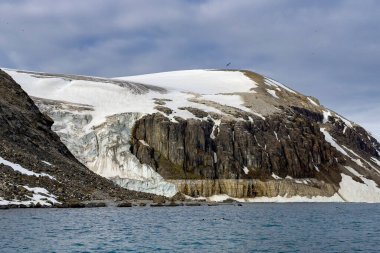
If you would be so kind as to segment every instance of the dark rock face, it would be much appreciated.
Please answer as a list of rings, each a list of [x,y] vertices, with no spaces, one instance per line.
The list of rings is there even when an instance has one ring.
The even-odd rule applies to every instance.
[[[160,114],[148,115],[137,121],[132,135],[132,152],[139,158],[142,163],[147,163],[156,169],[164,178],[173,179],[267,179],[273,173],[281,177],[290,176],[294,178],[310,178],[323,177],[334,178],[334,182],[340,182],[338,164],[344,162],[340,154],[326,142],[317,122],[309,118],[320,120],[323,116],[315,114],[288,110],[285,114],[276,114],[269,117],[265,120],[257,119],[253,121],[234,121],[222,122],[219,127],[214,128],[214,120],[204,121],[192,119],[186,121],[172,122]],[[140,140],[144,140],[149,146],[141,144]],[[248,173],[244,172],[244,167],[248,168]],[[321,173],[317,174],[316,166]]]
[[[29,97],[12,78],[0,70],[0,157],[7,160],[20,165],[36,173],[46,173],[52,176],[57,180],[46,177],[40,177],[24,175],[3,164],[0,164],[0,196],[6,200],[28,200],[32,193],[27,191],[23,186],[46,188],[51,193],[57,196],[59,201],[64,202],[71,200],[79,201],[95,199],[116,198],[120,199],[139,198],[152,198],[150,194],[142,194],[126,190],[115,185],[110,181],[95,174],[79,163],[51,129],[53,122],[50,118],[42,114]],[[47,160],[51,165],[42,162]]]

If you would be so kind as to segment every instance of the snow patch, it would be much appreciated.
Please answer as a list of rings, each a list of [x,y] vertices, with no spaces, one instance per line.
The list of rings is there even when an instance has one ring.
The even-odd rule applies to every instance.
[[[371,160],[379,166],[380,166],[380,161],[373,157],[371,157]]]
[[[282,178],[273,173],[272,174],[271,176],[276,180],[281,180]]]
[[[54,204],[59,203],[61,203],[57,201],[57,196],[54,196],[56,195],[50,193],[49,191],[44,188],[38,187],[36,187],[22,186],[29,191],[34,193],[32,199],[31,197],[31,201],[33,201],[33,203],[37,203],[39,202],[43,205],[50,205],[49,201],[50,202]]]
[[[360,183],[352,179],[352,177],[342,173],[342,180],[340,183],[339,195],[345,200],[349,202],[359,202],[376,203],[380,203],[380,190],[375,182],[371,180],[366,178],[351,168],[347,166],[345,166],[349,171],[360,178],[364,183]]]
[[[249,173],[249,169],[246,167],[244,167],[243,170],[245,174],[248,174]]]
[[[348,120],[337,114],[335,114],[335,116],[341,119],[345,124],[347,126],[351,128],[353,127],[352,123]]]
[[[207,198],[206,199],[211,202],[222,202],[228,199],[232,199],[229,195],[223,194],[219,194],[221,195],[214,195]]]
[[[297,93],[284,85],[274,80],[267,77],[264,78],[264,83],[269,86],[278,87],[280,87],[291,93],[295,94]]]
[[[328,109],[327,111],[323,111],[323,123],[327,123],[328,121],[329,116],[332,116],[330,111]]]
[[[240,95],[236,95],[218,94],[215,94],[211,95],[204,95],[200,98],[207,100],[215,102],[219,104],[229,106],[234,107],[247,112],[251,112],[251,110],[243,105],[244,103]]]
[[[43,161],[41,162],[49,166],[54,166],[52,164],[46,161]]]
[[[139,142],[145,146],[149,147],[149,144],[144,140],[139,140]]]
[[[331,144],[331,146],[335,147],[338,151],[347,156],[349,156],[345,150],[340,146],[339,146],[335,140],[325,129],[326,128],[320,128],[320,131],[324,134],[325,138],[325,140]]]
[[[35,204],[39,203],[43,206],[50,206],[53,204],[60,204],[60,203],[55,195],[50,193],[49,191],[44,188],[39,187],[35,187],[23,186],[28,191],[33,193],[33,196],[27,201],[14,200],[8,201],[9,200],[4,200],[4,198],[0,197],[0,206],[3,205],[13,205],[11,204],[20,205],[24,205],[29,206],[32,204],[36,205]]]
[[[266,90],[269,94],[275,98],[279,99],[279,98],[276,93],[275,90],[267,89]]]
[[[276,140],[280,142],[279,137],[278,139],[278,135],[276,131],[274,131],[274,134],[276,138]]]
[[[314,196],[310,198],[309,197],[301,196],[295,196],[289,197],[285,196],[267,197],[262,197],[252,198],[246,199],[246,202],[251,202],[276,203],[297,202],[343,202],[342,198],[337,194],[334,194],[334,195],[330,197],[320,196]]]
[[[0,164],[3,164],[12,168],[13,170],[25,175],[32,176],[41,177],[45,176],[51,179],[55,180],[55,178],[45,173],[36,173],[21,166],[21,165],[13,163],[0,157]]]
[[[186,70],[182,71],[174,71],[134,76],[120,77],[114,79],[117,79],[153,85],[155,85],[166,88],[170,90],[177,90],[187,92],[194,92],[200,94],[234,93],[235,92],[255,92],[250,89],[257,88],[257,83],[252,80],[239,71],[227,71],[205,70]]]
[[[210,138],[213,139],[215,139],[216,138],[215,133],[216,129],[219,128],[220,124],[221,124],[221,120],[214,120],[213,119],[214,123],[211,134],[210,133]]]

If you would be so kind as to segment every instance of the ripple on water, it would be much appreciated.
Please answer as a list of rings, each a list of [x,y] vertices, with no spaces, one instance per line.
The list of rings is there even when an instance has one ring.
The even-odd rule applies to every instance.
[[[358,252],[377,252],[380,244],[380,205],[334,204],[246,204],[242,207],[229,206],[205,207],[186,207],[164,208],[159,209],[138,207],[129,209],[114,208],[74,209],[41,209],[5,210],[0,212],[0,221],[2,228],[0,230],[1,252],[140,252],[144,251],[183,252]]]

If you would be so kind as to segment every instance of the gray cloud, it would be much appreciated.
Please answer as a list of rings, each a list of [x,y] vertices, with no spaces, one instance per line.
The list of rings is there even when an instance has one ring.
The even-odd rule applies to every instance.
[[[380,76],[380,31],[378,27],[380,19],[380,2],[375,0],[351,1],[245,0],[178,1],[174,0],[106,1],[95,0],[77,1],[30,0],[26,1],[0,1],[0,66],[41,71],[85,74],[103,76],[117,76],[182,69],[201,68],[223,68],[227,62],[232,62],[232,67],[250,69],[270,76],[306,94],[318,97],[322,103],[363,125],[380,137],[380,99],[380,87],[378,83]]]

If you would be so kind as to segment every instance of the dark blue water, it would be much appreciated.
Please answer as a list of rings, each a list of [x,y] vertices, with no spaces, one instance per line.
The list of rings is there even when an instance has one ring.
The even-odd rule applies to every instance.
[[[157,251],[168,252],[380,252],[380,205],[370,204],[312,204],[247,204],[241,207],[235,206],[168,207],[164,208],[137,207],[131,208],[62,209],[34,209],[0,210],[0,252],[147,252]]]

